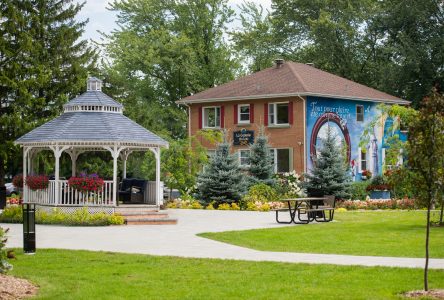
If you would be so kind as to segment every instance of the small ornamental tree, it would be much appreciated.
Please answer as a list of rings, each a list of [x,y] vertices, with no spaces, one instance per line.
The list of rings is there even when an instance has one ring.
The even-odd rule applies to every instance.
[[[314,158],[314,166],[310,173],[304,174],[305,180],[304,187],[308,189],[319,190],[325,195],[333,195],[339,198],[348,198],[349,194],[348,192],[350,184],[350,180],[344,161],[341,148],[336,145],[335,138],[330,127],[327,130],[327,135],[325,139],[323,139],[323,144],[318,157]]]
[[[270,154],[270,147],[268,143],[268,138],[265,134],[262,126],[254,144],[250,146],[250,159],[249,157],[250,165],[249,169],[250,175],[250,184],[263,183],[271,186],[275,184],[275,179],[273,178],[274,172],[273,167],[273,163]]]
[[[427,97],[423,100],[419,115],[409,126],[409,136],[407,148],[407,163],[411,171],[411,183],[415,188],[413,192],[418,203],[427,207],[426,237],[425,246],[425,250],[424,289],[428,290],[429,239],[430,231],[430,215],[433,205],[442,199],[444,184],[444,107],[444,96],[433,91],[431,97]]]
[[[241,197],[245,190],[244,177],[245,176],[242,172],[237,157],[234,155],[230,154],[230,146],[225,137],[224,136],[224,141],[219,144],[218,145],[214,155],[210,159],[209,163],[198,176],[197,183],[197,190],[198,188],[197,198],[206,204],[210,203],[214,201],[216,204],[227,203],[240,200]]]

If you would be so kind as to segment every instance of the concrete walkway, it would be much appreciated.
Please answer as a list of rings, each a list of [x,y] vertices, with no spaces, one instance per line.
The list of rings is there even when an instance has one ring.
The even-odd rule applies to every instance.
[[[284,226],[276,224],[273,213],[237,211],[174,210],[168,210],[170,216],[179,220],[178,225],[142,225],[98,227],[67,227],[48,225],[37,225],[37,248],[81,249],[85,250],[104,251],[201,258],[213,258],[258,261],[270,261],[300,263],[375,266],[405,267],[412,268],[423,268],[425,259],[386,257],[339,255],[259,251],[231,245],[199,237],[195,234],[203,232],[213,232],[259,228],[270,228]],[[22,224],[0,224],[4,228],[10,228],[8,243],[8,247],[22,247]],[[444,259],[431,259],[429,268],[444,269]],[[308,225],[290,225],[293,226],[318,226],[315,224]]]

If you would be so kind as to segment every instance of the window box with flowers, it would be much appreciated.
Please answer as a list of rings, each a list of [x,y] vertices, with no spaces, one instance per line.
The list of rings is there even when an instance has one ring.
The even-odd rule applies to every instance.
[[[71,177],[68,181],[68,185],[75,190],[85,193],[96,193],[102,191],[104,183],[104,180],[101,178],[96,174],[87,175],[85,174],[81,174],[80,177]]]
[[[26,177],[25,183],[28,188],[33,191],[45,190],[48,188],[49,182],[49,178],[45,175],[30,175]]]
[[[362,180],[366,180],[371,178],[372,177],[372,173],[368,170],[363,170],[361,176]]]

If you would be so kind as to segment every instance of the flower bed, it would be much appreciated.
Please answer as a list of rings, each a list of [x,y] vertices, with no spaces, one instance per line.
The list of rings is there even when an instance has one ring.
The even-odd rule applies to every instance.
[[[40,190],[47,189],[49,184],[49,178],[45,175],[30,175],[26,177],[26,186],[27,186],[32,190]]]
[[[197,200],[187,199],[186,200],[178,198],[169,202],[167,205],[168,208],[191,209],[200,209],[215,210],[213,209],[222,210],[241,210],[240,206],[236,203],[230,203],[232,204],[225,203],[221,204],[216,208],[211,204],[205,207],[200,204]],[[279,202],[267,202],[255,201],[253,202],[247,202],[245,210],[252,211],[269,211],[272,209],[282,208],[285,207],[285,203]]]
[[[36,224],[59,224],[69,226],[97,226],[120,225],[124,225],[124,218],[117,214],[110,215],[102,212],[98,213],[89,213],[87,208],[80,209],[71,214],[64,213],[56,208],[50,213],[38,210],[36,213]],[[23,213],[21,205],[14,205],[6,208],[0,216],[0,223],[23,223]]]
[[[6,204],[9,205],[19,205],[23,203],[23,199],[22,199],[18,197],[7,197],[6,200]]]
[[[389,209],[416,209],[415,204],[413,199],[394,199],[390,200],[365,200],[367,201],[354,200],[338,201],[336,207],[341,208],[345,208],[348,210],[354,210],[361,209],[366,210]]]
[[[79,191],[82,192],[100,192],[102,189],[105,181],[96,174],[87,175],[82,173],[80,177],[71,177],[68,181],[68,185],[74,189]]]

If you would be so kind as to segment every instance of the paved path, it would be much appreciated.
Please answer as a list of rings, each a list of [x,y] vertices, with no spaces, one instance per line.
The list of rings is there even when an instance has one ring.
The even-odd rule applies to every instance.
[[[318,263],[345,265],[380,266],[422,268],[425,259],[363,256],[317,254],[259,251],[214,241],[196,236],[197,233],[260,228],[269,228],[283,226],[275,223],[274,218],[274,213],[229,211],[181,210],[169,210],[170,216],[179,219],[178,225],[142,225],[98,227],[67,227],[48,225],[37,225],[37,248],[83,249],[85,250],[106,251],[160,255],[203,258],[214,258],[259,261],[271,261],[301,263]],[[8,247],[22,247],[22,224],[1,224],[1,227],[10,227]],[[431,259],[430,268],[444,269],[444,259]],[[291,225],[294,226],[318,226],[315,224],[308,225]]]

